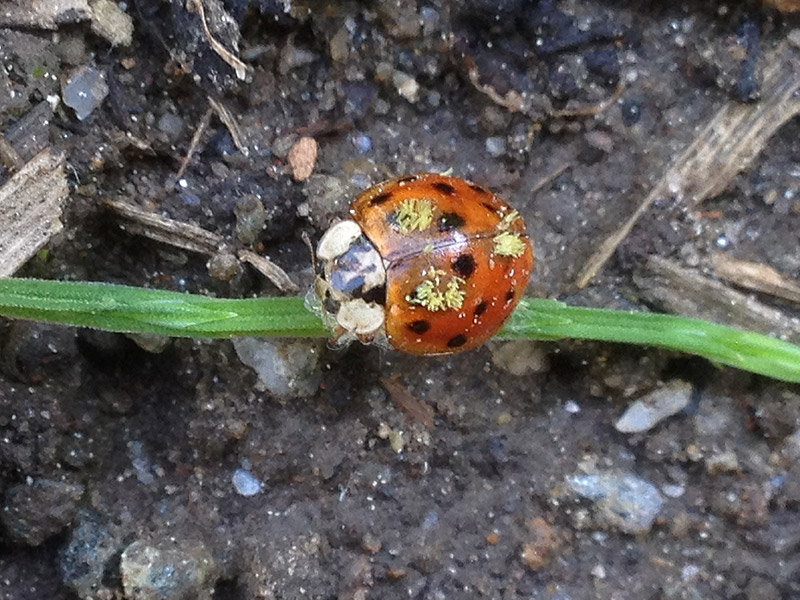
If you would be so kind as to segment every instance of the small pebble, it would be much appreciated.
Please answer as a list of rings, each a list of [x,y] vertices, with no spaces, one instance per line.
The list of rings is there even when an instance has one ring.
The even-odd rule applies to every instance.
[[[117,552],[117,542],[98,514],[87,510],[81,510],[77,518],[77,524],[73,529],[67,543],[59,552],[58,564],[62,582],[84,600],[89,600],[99,597],[98,591],[103,587],[103,578],[111,560]]]
[[[362,154],[366,153],[372,150],[372,140],[368,135],[358,134],[353,139],[353,143],[357,151]]]
[[[271,147],[271,151],[274,156],[282,160],[286,159],[290,150],[298,140],[299,136],[294,133],[290,133],[278,137],[274,140]]]
[[[767,578],[756,575],[751,578],[744,591],[747,600],[781,600],[783,597],[779,589]]]
[[[258,239],[265,226],[267,214],[262,201],[259,197],[254,194],[245,194],[236,203],[234,207],[234,213],[236,217],[236,227],[235,227],[237,239],[244,244],[254,244]]]
[[[210,276],[221,281],[229,281],[240,271],[240,262],[234,254],[227,252],[220,252],[212,257],[206,265]]]
[[[411,103],[415,103],[419,99],[420,87],[419,83],[411,76],[401,71],[396,70],[393,74],[392,79],[396,89],[400,95]]]
[[[549,362],[547,354],[538,343],[525,341],[510,341],[508,342],[493,342],[489,345],[492,361],[495,366],[515,376],[521,376],[546,372],[549,368]]]
[[[315,139],[311,137],[302,137],[292,146],[288,153],[287,158],[290,167],[292,171],[292,176],[295,181],[304,181],[312,175],[316,162],[318,151],[318,145]]]
[[[685,492],[685,487],[681,485],[671,484],[667,484],[660,487],[664,495],[670,498],[678,498],[682,496]]]
[[[535,571],[542,569],[550,563],[554,551],[560,546],[561,542],[557,531],[546,520],[541,517],[536,517],[526,522],[527,533],[525,534],[526,540],[522,546],[521,558],[528,568]]]
[[[35,479],[30,482],[11,486],[6,493],[0,515],[0,519],[8,536],[19,543],[30,546],[38,546],[51,537],[59,533],[73,521],[78,509],[78,501],[84,493],[84,486],[46,479]]]
[[[737,455],[732,451],[728,450],[715,453],[705,458],[705,464],[707,472],[712,475],[724,473],[734,473],[740,471]]]
[[[623,124],[630,127],[638,123],[641,117],[642,111],[641,105],[637,100],[625,99],[620,106],[621,110],[622,120]]]
[[[635,535],[649,532],[663,504],[663,498],[655,486],[631,473],[612,471],[590,474],[578,474],[568,477],[567,484],[574,493],[581,497],[594,502],[595,510],[595,518],[599,525],[609,526],[623,532]]]
[[[103,74],[92,66],[87,65],[80,68],[62,85],[62,98],[65,104],[74,110],[78,119],[82,121],[89,117],[102,103],[108,94],[109,90]]]
[[[154,354],[160,354],[168,347],[171,341],[170,337],[162,335],[145,333],[132,333],[125,335],[130,339],[139,347],[147,352]]]
[[[131,45],[134,28],[133,20],[120,6],[117,2],[110,0],[95,0],[90,4],[92,13],[91,26],[93,32],[109,41],[112,46],[126,46]]]
[[[274,396],[285,399],[307,397],[315,393],[321,381],[320,358],[324,342],[305,340],[278,340],[244,337],[233,340],[234,347],[241,361],[256,371],[264,388]]]
[[[261,492],[261,481],[254,476],[251,472],[245,469],[239,468],[234,471],[232,478],[233,485],[237,493],[245,497],[251,497]]]
[[[691,399],[693,392],[693,387],[690,383],[680,380],[675,380],[635,401],[629,406],[615,424],[617,430],[624,433],[638,433],[647,431],[666,418],[676,414],[685,408]]]
[[[120,570],[126,600],[210,600],[213,595],[215,582],[219,574],[215,561],[203,543],[195,540],[177,542],[165,535],[154,541],[138,540],[129,545],[121,555]]]
[[[158,129],[163,133],[164,133],[169,141],[174,141],[178,139],[183,131],[184,125],[183,119],[178,116],[171,113],[163,113],[158,121]]]
[[[485,148],[487,153],[493,157],[496,158],[500,157],[506,153],[506,140],[504,137],[494,136],[492,137],[488,137],[485,142]]]
[[[579,404],[573,400],[569,400],[564,403],[563,407],[566,412],[570,414],[575,414],[579,413],[581,409]]]
[[[594,578],[599,579],[605,579],[607,575],[604,566],[600,564],[596,564],[591,570],[591,574]]]

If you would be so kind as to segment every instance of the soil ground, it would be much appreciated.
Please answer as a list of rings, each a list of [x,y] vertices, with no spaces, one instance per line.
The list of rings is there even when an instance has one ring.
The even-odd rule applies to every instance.
[[[800,440],[800,396],[796,387],[660,350],[581,342],[533,343],[494,342],[479,350],[449,357],[417,358],[359,345],[340,352],[301,342],[319,361],[293,375],[314,392],[271,393],[239,359],[231,341],[173,340],[154,354],[124,336],[38,324],[4,323],[4,366],[0,379],[0,491],[4,497],[0,554],[0,599],[122,598],[123,585],[131,598],[322,598],[775,599],[800,597]],[[85,24],[66,24],[57,31],[0,30],[3,64],[19,92],[0,114],[0,129],[7,132],[81,67],[90,64],[105,74],[109,95],[83,122],[63,102],[45,124],[49,144],[66,152],[71,189],[63,231],[17,275],[57,279],[96,280],[234,297],[280,292],[244,266],[226,281],[208,275],[207,258],[124,232],[102,199],[118,200],[214,231],[236,247],[254,248],[306,286],[312,277],[303,232],[315,239],[359,190],[393,175],[447,170],[491,188],[521,212],[535,241],[537,264],[527,293],[595,306],[653,309],[641,302],[633,272],[651,253],[704,269],[713,251],[770,265],[792,278],[800,276],[800,124],[790,121],[724,194],[695,210],[670,197],[656,202],[598,277],[582,292],[573,281],[592,252],[628,215],[700,127],[730,98],[756,102],[764,55],[800,23],[754,4],[607,0],[525,1],[253,2],[223,2],[234,25],[227,31],[252,71],[245,83],[209,47],[196,15],[178,1],[136,0],[125,7],[135,23],[132,45],[113,48]],[[613,424],[630,402],[675,379],[692,383],[691,402],[679,413],[641,434],[620,434]],[[575,496],[569,479],[598,473],[637,479],[621,506]],[[238,122],[247,152],[238,150],[226,126],[214,115],[181,178],[175,176],[212,97],[226,106]],[[311,179],[298,183],[289,175],[286,153],[300,135],[314,136],[320,149]],[[471,67],[498,98],[512,89],[525,97],[525,110],[513,112],[470,83]],[[600,104],[620,89],[622,95],[600,114],[566,119],[559,110]],[[408,396],[436,410],[432,429],[401,408]],[[662,501],[651,524],[630,525],[647,501],[652,488]],[[264,210],[254,239],[245,230],[255,196]],[[232,482],[236,474],[262,483],[252,497]],[[135,543],[159,549],[158,558],[136,562]]]

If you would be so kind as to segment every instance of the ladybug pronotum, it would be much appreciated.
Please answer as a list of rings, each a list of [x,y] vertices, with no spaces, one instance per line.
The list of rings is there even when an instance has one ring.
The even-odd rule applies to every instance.
[[[398,178],[377,185],[361,193],[350,206],[350,219],[335,223],[321,238],[316,253],[318,274],[314,285],[315,305],[339,342],[386,340],[396,350],[419,355],[447,354],[476,348],[497,332],[522,297],[533,266],[533,251],[522,219],[516,211],[489,190],[458,178],[435,174],[423,174]]]

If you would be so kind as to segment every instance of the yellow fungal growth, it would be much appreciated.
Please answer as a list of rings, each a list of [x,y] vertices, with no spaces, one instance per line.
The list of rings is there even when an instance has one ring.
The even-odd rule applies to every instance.
[[[433,212],[434,208],[433,203],[430,199],[424,198],[408,198],[401,203],[399,208],[395,212],[394,219],[400,232],[406,234],[416,230],[422,231],[428,228],[433,222]]]
[[[498,229],[501,231],[508,231],[513,223],[517,220],[521,218],[519,214],[516,210],[512,210],[510,213],[504,216],[498,225]]]
[[[493,238],[494,250],[495,254],[502,256],[510,256],[516,258],[520,257],[525,251],[526,245],[520,235],[506,231],[499,234]]]
[[[462,307],[466,294],[462,287],[465,282],[461,277],[449,276],[446,272],[432,268],[422,273],[426,279],[414,289],[413,294],[407,296],[406,300],[410,303],[420,305],[433,312],[450,309],[457,310]]]

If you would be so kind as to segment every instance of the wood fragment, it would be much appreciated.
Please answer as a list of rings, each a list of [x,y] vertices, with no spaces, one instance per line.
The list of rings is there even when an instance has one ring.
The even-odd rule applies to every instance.
[[[280,290],[287,293],[295,293],[299,292],[299,286],[291,279],[287,273],[268,258],[255,253],[249,250],[239,250],[238,255],[240,260],[249,264],[262,274]]]
[[[211,118],[214,112],[213,108],[208,108],[204,114],[193,135],[186,155],[182,161],[176,174],[176,178],[180,179],[183,175],[197,147],[202,136],[209,126]]]
[[[791,301],[800,304],[800,283],[786,277],[770,266],[754,262],[734,258],[722,253],[715,253],[711,258],[711,262],[715,275],[720,278],[734,284],[739,287]]]
[[[629,219],[600,245],[580,271],[576,283],[579,288],[584,288],[603,266],[640,218],[658,198],[675,197],[691,207],[724,191],[736,175],[749,166],[775,132],[786,122],[800,112],[800,50],[787,39],[765,61],[760,102],[744,104],[733,100],[728,101],[702,129],[683,153],[667,168],[659,181],[645,197]]]
[[[65,156],[60,152],[46,148],[23,166],[0,188],[0,277],[11,276],[46,244],[51,237],[62,230],[63,226],[60,220],[63,204],[69,193],[64,168]]]
[[[634,282],[642,298],[662,310],[688,316],[696,317],[745,329],[752,329],[769,333],[796,343],[800,340],[800,319],[790,316],[778,309],[768,306],[752,297],[732,289],[720,282],[705,276],[698,271],[682,267],[673,261],[652,255],[634,276]]]
[[[434,410],[432,406],[420,400],[410,393],[407,387],[401,383],[399,374],[394,376],[380,379],[380,382],[387,391],[394,402],[412,419],[419,422],[431,431],[434,427]]]
[[[226,106],[209,96],[208,101],[214,111],[228,130],[237,149],[245,156],[249,155],[249,150],[243,140],[241,130],[235,118]]]
[[[144,210],[126,202],[116,201],[107,199],[102,202],[122,219],[120,226],[125,231],[167,244],[174,247],[205,255],[214,255],[224,244],[224,239],[219,235],[197,226],[170,219],[149,211]]]
[[[224,47],[213,35],[210,30],[206,17],[205,9],[203,5],[203,0],[186,0],[187,9],[193,8],[198,14],[200,18],[204,33],[211,47],[220,57],[225,62],[234,69],[238,79],[242,80],[246,79],[249,69],[247,65],[231,52]]]

